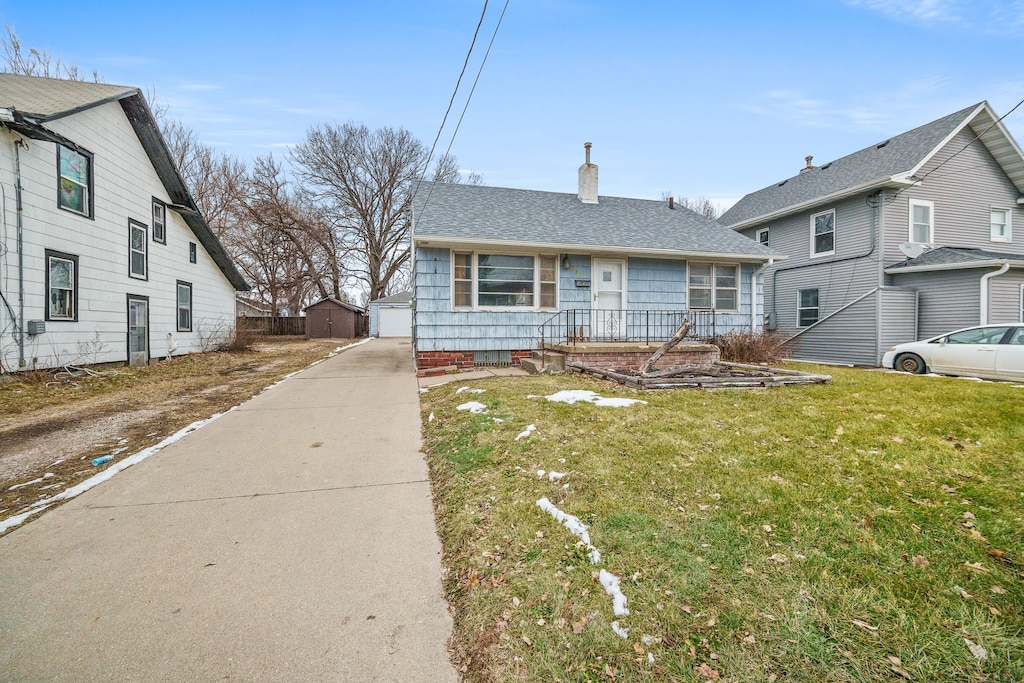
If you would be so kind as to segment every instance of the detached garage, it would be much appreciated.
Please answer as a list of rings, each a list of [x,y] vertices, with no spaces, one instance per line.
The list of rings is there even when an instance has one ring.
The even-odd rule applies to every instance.
[[[352,339],[362,336],[365,332],[365,315],[361,309],[332,297],[327,297],[305,308],[306,320],[306,337],[310,339]]]
[[[381,337],[411,337],[412,329],[411,292],[407,291],[369,302],[369,316],[370,336]]]

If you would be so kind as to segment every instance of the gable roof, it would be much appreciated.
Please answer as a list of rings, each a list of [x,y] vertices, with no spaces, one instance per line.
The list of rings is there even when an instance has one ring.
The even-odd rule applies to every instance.
[[[412,291],[404,291],[388,296],[379,298],[370,302],[372,304],[406,304],[411,302],[412,296]]]
[[[330,303],[344,308],[360,314],[365,314],[364,310],[356,306],[340,300],[332,296],[326,296],[302,309],[305,311],[322,305],[326,303]]]
[[[421,182],[413,203],[413,240],[420,244],[469,244],[557,249],[562,252],[580,250],[679,256],[729,257],[764,261],[781,255],[696,213],[681,207],[671,209],[662,201],[600,196],[598,204],[583,204],[575,194],[444,183]]]
[[[828,201],[833,201],[858,193],[886,186],[914,184],[916,173],[958,133],[968,125],[977,133],[983,133],[980,140],[989,150],[1019,190],[1024,194],[1024,154],[986,102],[981,102],[889,139],[746,195],[719,219],[720,223],[739,229],[770,220]]]
[[[175,165],[155,119],[139,89],[133,87],[0,73],[0,108],[9,108],[15,121],[2,124],[30,138],[44,140],[77,148],[75,144],[45,127],[45,123],[115,101],[119,102],[133,128],[171,201],[170,208],[179,214],[234,288],[239,291],[248,291],[250,287],[236,267],[200,212]]]
[[[1004,252],[996,252],[973,248],[949,247],[940,247],[925,252],[916,258],[910,258],[886,268],[886,273],[896,273],[1000,266],[1006,263],[1013,265],[1024,265],[1024,254]]]

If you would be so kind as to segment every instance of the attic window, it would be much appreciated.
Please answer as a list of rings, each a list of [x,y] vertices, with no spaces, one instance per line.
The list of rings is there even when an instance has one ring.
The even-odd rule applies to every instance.
[[[886,140],[876,145],[876,149],[880,149],[885,147],[885,146],[889,144],[890,140]]]

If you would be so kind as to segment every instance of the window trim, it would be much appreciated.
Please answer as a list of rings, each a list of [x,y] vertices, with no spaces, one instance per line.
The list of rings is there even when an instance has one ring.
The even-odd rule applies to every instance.
[[[769,227],[765,227],[756,231],[755,236],[755,240],[761,245],[766,247],[770,247],[770,238]],[[762,235],[764,236],[764,240],[761,239]]]
[[[176,280],[175,296],[176,328],[178,332],[189,332],[193,331],[193,312],[194,308],[193,301],[193,287],[192,283],[180,280]],[[182,288],[187,288],[189,294],[188,307],[189,323],[187,327],[182,327],[180,315],[182,309],[180,299],[180,292]]]
[[[189,244],[189,262],[193,264],[197,263],[197,243],[190,241]]]
[[[90,219],[94,219],[94,157],[92,153],[77,146],[72,146],[56,143],[56,170],[57,180],[56,191],[58,208],[67,212]],[[65,205],[61,200],[61,181],[64,177],[61,172],[61,150],[66,150],[83,156],[88,162],[86,193],[86,212],[81,212]]]
[[[817,258],[835,255],[836,251],[837,221],[836,212],[835,207],[825,211],[819,212],[811,215],[809,219],[809,258]],[[833,217],[832,224],[832,249],[829,251],[815,252],[816,238],[815,227],[817,218],[831,213]]]
[[[994,242],[1007,243],[1012,242],[1012,221],[1013,209],[1001,207],[993,206],[990,209],[990,241]],[[992,213],[996,211],[1004,212],[1006,218],[1005,227],[1005,235],[996,237],[993,230]]]
[[[741,309],[742,281],[742,269],[740,263],[701,261],[687,261],[685,274],[687,289],[687,310],[713,311],[727,313],[740,313]],[[710,284],[711,296],[711,308],[693,307],[691,292],[691,269],[692,265],[711,265],[711,280]],[[729,267],[734,269],[736,280],[736,287],[717,287],[717,271],[719,267]],[[718,293],[719,289],[735,291],[736,308],[726,309],[717,308],[718,300]],[[697,289],[708,289],[703,286]]]
[[[130,278],[141,280],[148,281],[148,252],[149,232],[148,228],[145,224],[133,219],[129,219],[128,262],[128,273]],[[132,267],[132,256],[135,251],[132,247],[132,234],[134,229],[139,229],[143,231],[144,237],[142,241],[143,264],[144,272],[140,274],[133,272]]]
[[[912,244],[934,244],[935,238],[935,217],[934,202],[929,200],[910,199],[908,205],[908,242]],[[929,237],[928,241],[922,242],[914,240],[914,208],[918,206],[923,206],[929,209]]]
[[[151,234],[153,242],[167,245],[167,203],[154,196],[152,199],[151,209],[152,229]],[[156,214],[158,206],[161,209],[162,219],[159,223],[162,229],[161,234],[163,236],[158,236],[156,227],[158,223]]]
[[[560,272],[559,254],[547,252],[526,252],[514,250],[476,250],[451,248],[448,253],[450,266],[449,283],[450,294],[449,299],[450,309],[455,312],[479,311],[486,312],[554,312],[560,310]],[[533,258],[533,294],[534,302],[532,306],[480,306],[479,301],[479,276],[478,272],[480,255],[509,256],[525,256]],[[456,255],[471,255],[470,274],[471,289],[470,294],[471,306],[455,306],[455,281]],[[554,285],[555,295],[554,307],[541,307],[541,265],[540,260],[543,256],[554,259],[554,280],[549,283]]]
[[[44,307],[44,317],[45,321],[62,322],[78,322],[79,264],[79,256],[49,249],[45,249],[44,253],[45,265],[45,283],[46,299]],[[55,258],[72,262],[73,266],[72,291],[71,295],[72,317],[55,317],[51,316],[50,298],[51,294],[50,275],[50,258]]]
[[[805,329],[814,325],[821,321],[821,300],[819,287],[807,287],[809,288],[798,289],[796,293],[797,297],[796,306],[796,311],[797,315],[796,319],[797,327],[801,329]],[[806,291],[815,291],[817,294],[817,305],[813,307],[802,305],[802,293]],[[801,312],[807,310],[812,310],[816,311],[815,320],[806,325],[802,324]]]

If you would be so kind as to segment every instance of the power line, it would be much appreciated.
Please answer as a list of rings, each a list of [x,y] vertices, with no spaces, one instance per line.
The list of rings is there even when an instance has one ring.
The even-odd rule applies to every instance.
[[[916,181],[915,185],[920,183],[965,151],[969,147],[979,140],[993,128],[1022,105],[1024,105],[1024,98],[1016,104],[1016,105],[995,121],[981,133],[967,143],[959,150],[934,168]],[[910,185],[901,189],[895,193],[887,203],[892,203],[901,194],[914,185]]]
[[[474,33],[461,70],[447,108],[430,150],[420,181],[421,182],[428,172],[435,148],[451,111],[453,104],[465,73],[481,27],[485,17],[489,0],[485,0],[482,12]],[[418,182],[413,192],[413,199],[414,199],[420,183]]]
[[[445,153],[445,157],[449,154],[455,139],[467,110],[484,67],[509,4],[510,0],[506,0],[502,11],[500,15],[487,48],[460,116]],[[421,216],[425,211],[429,202],[430,196],[436,183],[432,183],[425,200],[421,212]]]

